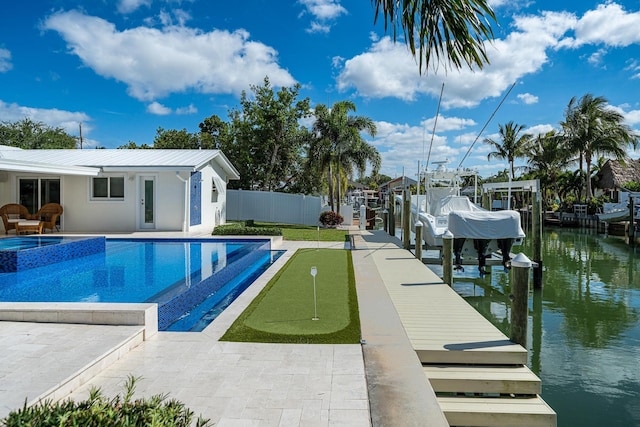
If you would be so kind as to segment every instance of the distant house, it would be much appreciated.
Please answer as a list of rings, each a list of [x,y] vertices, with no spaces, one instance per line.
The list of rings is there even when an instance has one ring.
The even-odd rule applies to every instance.
[[[627,160],[624,164],[619,161],[610,159],[603,165],[596,175],[596,195],[607,194],[610,196],[612,202],[623,202],[629,198],[620,195],[626,193],[625,186],[630,182],[636,182],[640,183],[640,159],[632,160]]]
[[[386,195],[392,193],[400,193],[405,187],[417,185],[417,181],[405,176],[403,177],[398,177],[380,185],[379,190],[385,199],[386,201]]]
[[[72,150],[22,150],[0,145],[0,204],[17,203],[24,205],[33,214],[40,206],[50,202],[60,203],[64,209],[60,226],[65,232],[125,232],[151,230],[156,231],[210,231],[217,225],[226,222],[226,187],[229,180],[239,179],[239,173],[220,150],[166,150],[158,149],[134,150],[112,149]]]

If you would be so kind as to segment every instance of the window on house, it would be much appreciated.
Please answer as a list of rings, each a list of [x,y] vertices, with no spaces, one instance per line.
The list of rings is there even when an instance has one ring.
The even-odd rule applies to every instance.
[[[212,178],[212,184],[211,201],[212,203],[216,203],[218,200],[218,190],[216,186],[215,179]]]
[[[124,177],[94,177],[92,184],[92,199],[99,199],[124,200]]]

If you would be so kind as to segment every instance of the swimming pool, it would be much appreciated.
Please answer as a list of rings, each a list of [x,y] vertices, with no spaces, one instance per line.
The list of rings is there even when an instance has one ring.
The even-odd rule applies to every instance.
[[[276,259],[279,253],[271,251],[270,240],[154,239],[109,239],[105,241],[104,252],[17,272],[0,273],[0,302],[154,302],[158,304],[159,330],[194,330],[187,323],[196,324],[203,318],[211,315],[210,310],[221,310],[229,304],[228,296],[241,293],[254,279]],[[180,320],[182,327],[171,326]]]

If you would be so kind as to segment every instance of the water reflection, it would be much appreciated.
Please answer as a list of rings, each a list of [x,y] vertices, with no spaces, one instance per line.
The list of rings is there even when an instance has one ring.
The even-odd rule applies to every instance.
[[[621,240],[572,229],[546,230],[542,247],[544,264],[544,291],[531,291],[529,303],[529,365],[543,380],[543,398],[558,412],[558,426],[640,426],[640,249],[629,247]],[[481,313],[509,336],[510,304],[508,298],[510,292],[509,275],[495,266],[490,276],[479,278],[473,268],[468,268],[466,273],[454,276],[454,288]],[[518,249],[528,255],[532,253],[528,243]]]

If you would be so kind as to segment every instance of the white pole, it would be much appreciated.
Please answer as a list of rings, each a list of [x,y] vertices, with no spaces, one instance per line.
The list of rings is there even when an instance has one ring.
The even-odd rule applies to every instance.
[[[317,313],[316,292],[316,283],[317,267],[313,266],[310,273],[313,277],[313,285],[314,305],[314,316],[311,320],[319,320]]]

